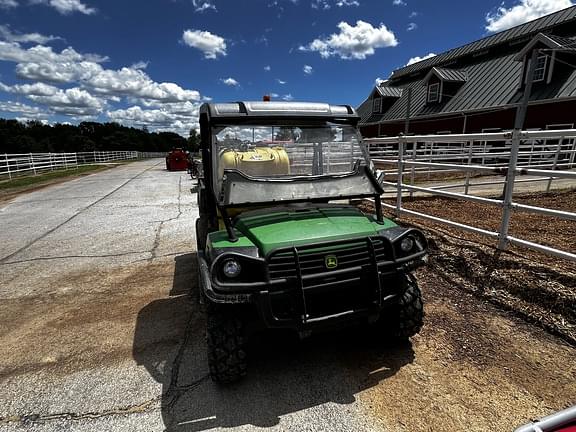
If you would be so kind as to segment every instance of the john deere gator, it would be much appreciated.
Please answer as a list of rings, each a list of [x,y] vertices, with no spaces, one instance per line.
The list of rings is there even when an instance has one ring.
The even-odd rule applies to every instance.
[[[424,263],[427,246],[426,238],[419,230],[402,227],[383,217],[380,198],[383,191],[357,129],[358,116],[352,107],[319,103],[275,102],[204,103],[200,110],[201,142],[203,172],[198,189],[199,217],[196,222],[196,231],[200,284],[207,311],[207,339],[209,366],[212,380],[222,383],[234,382],[246,374],[248,361],[246,346],[249,328],[292,329],[302,336],[363,321],[376,325],[384,338],[408,338],[420,331],[424,315],[420,289],[411,271]],[[364,213],[351,203],[366,198],[374,200],[375,215]]]

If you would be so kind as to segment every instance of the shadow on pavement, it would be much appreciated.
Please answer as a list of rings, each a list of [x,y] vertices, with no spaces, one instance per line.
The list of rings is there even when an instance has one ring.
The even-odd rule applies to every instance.
[[[277,425],[282,416],[326,403],[349,404],[354,402],[356,394],[375,385],[393,375],[403,366],[413,361],[414,355],[411,344],[388,345],[377,337],[376,333],[364,327],[317,335],[303,341],[290,334],[276,332],[262,335],[252,344],[250,354],[251,361],[248,377],[239,383],[224,387],[216,385],[209,379],[206,353],[203,308],[198,301],[198,291],[196,287],[196,254],[187,254],[175,258],[174,284],[168,298],[156,300],[144,307],[139,313],[133,345],[133,355],[136,361],[146,367],[151,376],[163,386],[162,401],[162,414],[166,430],[188,432],[205,430],[210,428],[249,425],[264,427]]]

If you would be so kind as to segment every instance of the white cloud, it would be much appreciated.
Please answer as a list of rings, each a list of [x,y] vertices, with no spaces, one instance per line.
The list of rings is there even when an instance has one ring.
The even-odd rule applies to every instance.
[[[18,3],[14,0],[0,0],[0,8],[4,8],[6,9],[16,7],[18,6]]]
[[[145,126],[158,131],[172,131],[187,136],[191,128],[198,128],[199,103],[188,103],[163,106],[161,109],[144,109],[140,106],[136,105],[126,109],[110,110],[106,112],[106,116],[112,121],[127,125],[140,127]]]
[[[0,41],[0,60],[24,63],[29,63],[33,62],[40,63],[76,63],[84,61],[99,63],[105,62],[109,58],[93,54],[81,54],[70,47],[63,50],[59,53],[53,51],[51,47],[39,45],[26,49],[22,48],[18,42],[8,42]]]
[[[80,54],[70,47],[63,50],[59,53],[53,51],[50,47],[36,46],[25,50],[17,43],[0,42],[0,60],[17,62],[16,73],[18,77],[36,81],[59,83],[78,83],[85,88],[101,95],[131,97],[154,100],[165,103],[188,101],[197,101],[201,97],[198,91],[184,89],[175,83],[165,82],[155,82],[142,70],[144,63],[137,64],[132,67],[125,67],[118,70],[104,69],[100,63],[107,59],[96,55],[88,55]]]
[[[498,32],[541,17],[573,5],[570,0],[520,0],[518,4],[509,8],[504,7],[503,4],[493,13],[488,13],[485,18],[487,23],[485,28],[490,32]]]
[[[81,61],[77,62],[69,61],[65,62],[55,61],[25,62],[24,61],[16,65],[16,73],[18,77],[31,80],[44,81],[59,83],[68,83],[87,80],[101,72],[103,69],[99,64],[89,61]]]
[[[263,69],[268,72],[272,69],[271,68],[268,64],[266,67],[265,65]]]
[[[142,123],[163,113],[168,120],[149,124],[150,129],[169,128],[178,128],[178,133],[197,123],[198,111],[201,101],[211,99],[201,95],[198,91],[184,88],[174,83],[153,81],[144,70],[148,63],[139,62],[129,67],[124,67],[116,70],[104,68],[102,64],[108,58],[93,54],[82,54],[70,47],[58,52],[49,47],[38,45],[27,49],[17,42],[0,42],[0,60],[16,63],[15,73],[21,78],[37,81],[32,83],[8,85],[0,83],[0,92],[23,96],[38,105],[37,107],[10,102],[6,102],[0,107],[25,117],[32,117],[38,113],[47,116],[58,114],[68,116],[71,121],[81,121],[88,118],[97,118],[106,111],[116,113],[115,104],[125,101],[129,103],[150,108],[146,109],[140,108],[142,112],[140,116]],[[59,88],[58,84],[67,84],[69,88]],[[132,112],[133,122],[139,113]],[[124,117],[130,121],[129,114],[123,113]],[[121,118],[122,110],[114,118]]]
[[[268,95],[272,98],[278,98],[279,96],[279,94],[275,93],[271,93]]]
[[[239,86],[239,82],[238,81],[231,77],[224,79],[220,79],[221,82],[228,86]]]
[[[106,104],[103,100],[92,95],[85,90],[78,88],[70,88],[65,90],[59,89],[54,93],[49,95],[40,95],[30,94],[26,97],[36,103],[48,106],[50,112],[59,114],[78,115],[96,115],[102,112]]]
[[[410,58],[406,64],[405,66],[409,66],[410,65],[433,57],[437,55],[434,53],[430,53],[422,57],[418,56]]]
[[[227,52],[226,53],[227,46],[224,38],[213,34],[207,31],[193,30],[186,30],[183,34],[182,39],[185,44],[192,47],[200,50],[204,53],[204,57],[208,59],[216,59],[219,55],[226,56]]]
[[[192,0],[192,3],[194,7],[196,12],[203,12],[208,10],[212,10],[217,11],[215,4],[212,1],[208,0]]]
[[[18,76],[29,79],[52,82],[65,83],[78,82],[84,87],[98,94],[109,98],[118,97],[128,97],[152,100],[163,103],[200,100],[201,96],[198,91],[184,89],[175,83],[165,82],[154,82],[143,70],[126,67],[116,70],[103,69],[99,64],[84,61],[77,63],[60,64],[56,63],[22,63],[17,65],[16,70]]]
[[[44,125],[48,125],[51,123],[46,119],[38,119],[37,116],[30,116],[28,117],[15,117],[15,121],[16,120],[21,123],[34,122],[39,122]]]
[[[135,63],[130,66],[131,69],[145,69],[148,67],[149,63],[148,61],[140,61]]]
[[[47,96],[51,96],[58,93],[59,89],[55,86],[47,85],[43,83],[25,84],[18,84],[11,86],[6,85],[0,82],[0,90],[10,93],[21,94],[26,95]]]
[[[398,43],[394,34],[384,24],[380,24],[380,27],[374,27],[369,23],[359,20],[354,27],[345,22],[340,22],[338,26],[340,33],[331,35],[327,38],[323,39],[316,39],[307,45],[298,47],[300,51],[314,51],[319,52],[322,58],[328,58],[332,56],[338,56],[343,59],[364,59],[368,56],[374,54],[376,48],[396,46]]]
[[[131,66],[118,69],[106,69],[103,64],[108,58],[99,55],[78,53],[72,46],[59,51],[47,46],[39,45],[26,48],[19,42],[0,41],[0,60],[16,63],[15,72],[18,77],[33,81],[29,83],[9,85],[0,82],[0,92],[23,97],[32,103],[28,105],[15,101],[1,102],[0,111],[10,112],[25,118],[50,118],[55,115],[66,115],[69,121],[76,122],[88,119],[99,120],[103,114],[112,120],[131,125],[137,123],[148,126],[152,130],[172,130],[187,136],[189,128],[198,124],[198,109],[202,101],[211,99],[194,90],[183,88],[175,83],[154,81],[145,71],[147,62],[139,62]],[[125,102],[138,107],[131,110],[118,110],[116,104]],[[66,88],[60,88],[63,83]]]
[[[291,101],[295,98],[290,94],[286,94],[282,96],[282,100],[287,101]]]
[[[34,4],[44,4],[52,7],[61,14],[65,15],[70,14],[75,12],[79,12],[88,15],[96,13],[97,11],[96,9],[88,6],[83,3],[79,0],[32,0],[31,3]]]
[[[410,18],[414,18],[418,16],[419,14],[418,12],[414,11],[412,11],[409,15],[408,17]]]
[[[5,112],[18,113],[23,114],[27,116],[47,116],[49,114],[39,108],[39,107],[27,105],[19,102],[9,101],[0,102],[0,112]]]
[[[410,22],[407,27],[407,31],[412,31],[418,28],[417,24],[413,22]]]
[[[200,93],[195,90],[187,90],[174,83],[166,82],[159,83],[152,80],[144,71],[125,67],[118,70],[106,70],[102,69],[97,73],[90,77],[81,81],[85,86],[100,94],[133,97],[144,99],[149,99],[165,103],[188,101],[196,101],[200,99]]]
[[[395,6],[407,6],[407,3],[405,1],[401,0],[393,0],[392,4]]]
[[[94,96],[82,89],[76,87],[63,90],[58,88],[56,92],[49,94],[30,94],[29,98],[34,101],[40,102],[53,107],[56,106],[69,106],[91,108],[101,108],[103,104],[102,100]]]
[[[330,2],[327,0],[313,0],[311,4],[311,7],[315,9],[326,10],[330,9],[331,7]]]
[[[8,42],[32,43],[43,44],[52,41],[57,40],[61,40],[62,38],[55,36],[46,36],[35,32],[26,34],[15,32],[12,31],[8,25],[0,25],[0,38]]]
[[[79,0],[29,0],[29,4],[33,5],[40,4],[46,5],[51,7],[61,14],[66,15],[77,12],[89,15],[96,13],[97,9],[86,5]],[[9,8],[16,7],[20,4],[15,0],[0,0],[0,8]]]
[[[326,10],[331,9],[332,3],[338,7],[345,7],[356,6],[356,7],[360,6],[359,1],[355,0],[312,0],[311,5],[312,8],[322,10]]]
[[[305,74],[309,74],[308,75],[313,73],[313,69],[312,66],[308,65],[304,65],[303,70]]]
[[[287,84],[287,81],[283,81],[283,80],[277,78],[276,80],[279,84],[283,85]]]
[[[128,123],[141,124],[167,126],[175,121],[172,115],[167,111],[158,109],[152,110],[145,110],[138,106],[133,106],[126,109],[120,109],[106,112],[108,117],[115,121],[128,122]]]

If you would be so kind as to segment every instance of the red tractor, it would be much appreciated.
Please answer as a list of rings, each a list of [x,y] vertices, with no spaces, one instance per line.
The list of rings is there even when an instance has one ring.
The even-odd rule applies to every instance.
[[[180,148],[175,148],[170,151],[166,157],[166,169],[169,171],[186,171],[188,168],[188,155],[186,151]]]

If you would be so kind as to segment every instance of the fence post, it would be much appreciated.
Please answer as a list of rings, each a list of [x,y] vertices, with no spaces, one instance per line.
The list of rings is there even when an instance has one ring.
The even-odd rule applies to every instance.
[[[527,81],[524,90],[522,100],[517,110],[515,119],[514,128],[512,132],[511,147],[511,151],[506,178],[504,188],[503,210],[501,224],[499,234],[498,249],[506,250],[508,241],[508,235],[509,225],[512,208],[513,192],[516,173],[521,134],[525,119],[532,87],[535,64],[539,53],[539,49],[533,49],[528,70]]]
[[[34,174],[35,175],[37,174],[34,162],[34,158],[32,154],[33,153],[29,153],[29,162],[32,167]]]
[[[404,136],[399,136],[398,145],[398,151],[397,186],[396,209],[396,217],[399,218],[401,214],[402,206],[402,194],[403,172],[404,167],[403,161],[403,157],[405,140]]]
[[[468,154],[467,165],[470,166],[472,161],[473,149],[473,141],[469,141],[469,150]],[[465,190],[465,195],[468,195],[469,191],[469,190],[470,171],[466,170]]]
[[[432,163],[433,143],[427,143],[429,142],[425,143],[425,147],[429,145],[429,155],[428,162],[431,163]],[[430,180],[432,168],[429,164],[427,172],[427,180]]]
[[[417,143],[413,141],[412,157],[412,161],[416,161],[417,155]],[[411,177],[410,184],[413,186],[415,183],[415,169],[416,169],[415,165],[412,165],[411,170]],[[413,190],[410,190],[410,199],[414,198],[413,197]]]
[[[573,168],[574,160],[575,160],[576,148],[576,139],[572,138],[570,140],[572,144],[571,148],[570,148],[569,167],[571,169]]]
[[[559,157],[562,146],[563,138],[562,136],[558,141],[558,145],[555,154],[553,162],[552,171],[556,170]],[[552,175],[547,182],[546,193],[549,193],[553,179]]]
[[[531,148],[528,162],[528,166],[531,166],[532,164],[532,160],[534,149],[535,144],[535,140],[533,138],[531,141]]]
[[[5,158],[7,170],[10,181],[12,178],[10,167],[10,166],[7,153],[5,153]]]

